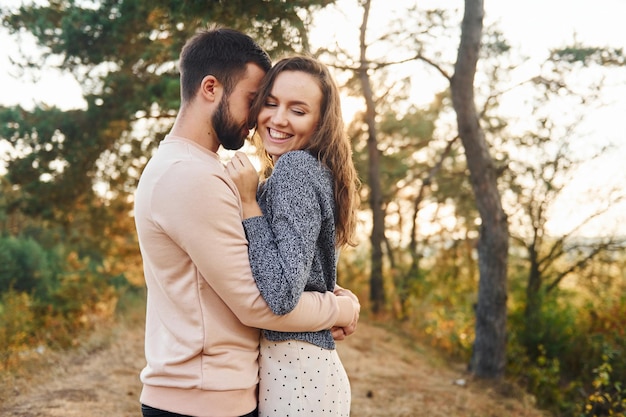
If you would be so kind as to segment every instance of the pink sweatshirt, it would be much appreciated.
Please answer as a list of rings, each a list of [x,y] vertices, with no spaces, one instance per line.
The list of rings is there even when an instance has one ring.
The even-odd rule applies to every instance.
[[[244,415],[255,409],[257,400],[259,328],[283,331],[316,331],[349,324],[354,314],[352,303],[346,297],[336,297],[331,293],[305,292],[298,306],[291,313],[281,316],[274,315],[261,296],[252,276],[249,264],[247,242],[242,224],[242,210],[237,189],[226,173],[217,155],[187,139],[168,135],[144,170],[135,195],[135,217],[147,288],[147,305],[145,339],[146,366],[140,374],[143,385],[140,401],[152,407],[194,416],[229,417]]]

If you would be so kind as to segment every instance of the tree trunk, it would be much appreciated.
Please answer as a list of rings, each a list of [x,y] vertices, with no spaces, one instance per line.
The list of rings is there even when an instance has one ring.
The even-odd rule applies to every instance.
[[[526,300],[525,317],[527,322],[539,312],[541,305],[539,298],[539,296],[542,286],[542,275],[539,266],[537,247],[533,242],[528,248],[530,269],[529,272],[526,293]]]
[[[365,36],[369,14],[370,4],[369,0],[363,3],[364,14],[360,32],[360,67],[358,73],[366,104],[366,121],[368,128],[368,135],[367,146],[368,150],[369,172],[368,182],[370,190],[369,202],[372,213],[372,230],[370,238],[371,248],[370,298],[373,313],[379,313],[385,304],[382,263],[383,257],[382,247],[384,240],[384,217],[382,192],[380,182],[380,153],[378,147],[375,118],[376,114],[374,98],[368,73],[368,62],[366,56],[366,49]]]
[[[525,348],[528,355],[533,358],[536,358],[539,352],[538,347],[538,339],[537,335],[542,333],[541,312],[543,300],[542,291],[543,285],[542,274],[540,270],[540,263],[538,249],[539,245],[537,240],[538,230],[535,228],[533,241],[528,246],[529,271],[526,292],[526,303],[524,313],[524,319],[523,328],[521,334],[521,343]]]
[[[475,375],[482,378],[498,378],[504,375],[506,355],[506,318],[508,241],[509,237],[507,220],[503,210],[497,185],[496,173],[478,117],[474,100],[473,84],[480,47],[484,10],[483,0],[466,0],[462,27],[461,38],[454,75],[451,81],[451,88],[453,104],[456,113],[459,132],[465,151],[472,186],[482,223],[478,245],[479,273],[480,277],[476,310],[476,320],[474,349],[470,368]]]

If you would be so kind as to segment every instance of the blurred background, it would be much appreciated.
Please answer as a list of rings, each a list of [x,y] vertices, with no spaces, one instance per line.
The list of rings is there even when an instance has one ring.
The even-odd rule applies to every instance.
[[[38,348],[61,349],[77,344],[83,336],[143,308],[144,286],[132,214],[133,190],[145,163],[174,120],[179,103],[177,60],[181,46],[196,30],[216,21],[251,34],[275,59],[293,52],[314,54],[332,69],[343,95],[344,116],[363,184],[359,246],[341,252],[339,282],[359,294],[366,319],[384,321],[466,363],[481,378],[509,378],[537,397],[539,406],[556,415],[624,415],[626,408],[625,262],[626,232],[626,136],[623,121],[626,116],[625,0],[485,2],[478,61],[468,84],[457,64],[467,32],[461,25],[465,11],[482,5],[474,0],[386,1],[377,0],[237,1],[4,1],[0,7],[0,274],[0,372],[15,369]],[[478,131],[468,137],[460,134],[465,113],[479,120]],[[474,107],[454,101],[454,87],[472,90]],[[504,231],[506,245],[494,245],[490,232]],[[501,275],[490,268],[490,257],[500,259]],[[485,346],[496,351],[494,364],[484,358]]]

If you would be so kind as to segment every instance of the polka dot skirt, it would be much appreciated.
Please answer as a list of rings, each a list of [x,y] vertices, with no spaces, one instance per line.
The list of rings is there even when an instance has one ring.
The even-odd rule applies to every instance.
[[[306,342],[296,341],[275,342],[262,338],[260,352],[259,417],[294,417],[309,416],[313,417],[326,416],[349,417],[350,413],[351,392],[348,378],[336,350],[327,350]]]

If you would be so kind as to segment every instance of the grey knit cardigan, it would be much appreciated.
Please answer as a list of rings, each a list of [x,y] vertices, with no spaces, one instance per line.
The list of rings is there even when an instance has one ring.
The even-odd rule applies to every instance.
[[[257,200],[264,215],[245,219],[243,223],[249,243],[249,257],[253,275],[262,296],[274,313],[280,315],[286,314],[295,308],[303,291],[333,291],[336,281],[336,260],[333,181],[330,171],[307,151],[298,150],[283,154],[278,160],[270,177],[258,187]],[[281,332],[264,330],[264,336],[271,341],[302,340],[327,349],[335,349],[335,343],[329,330],[314,332]]]

